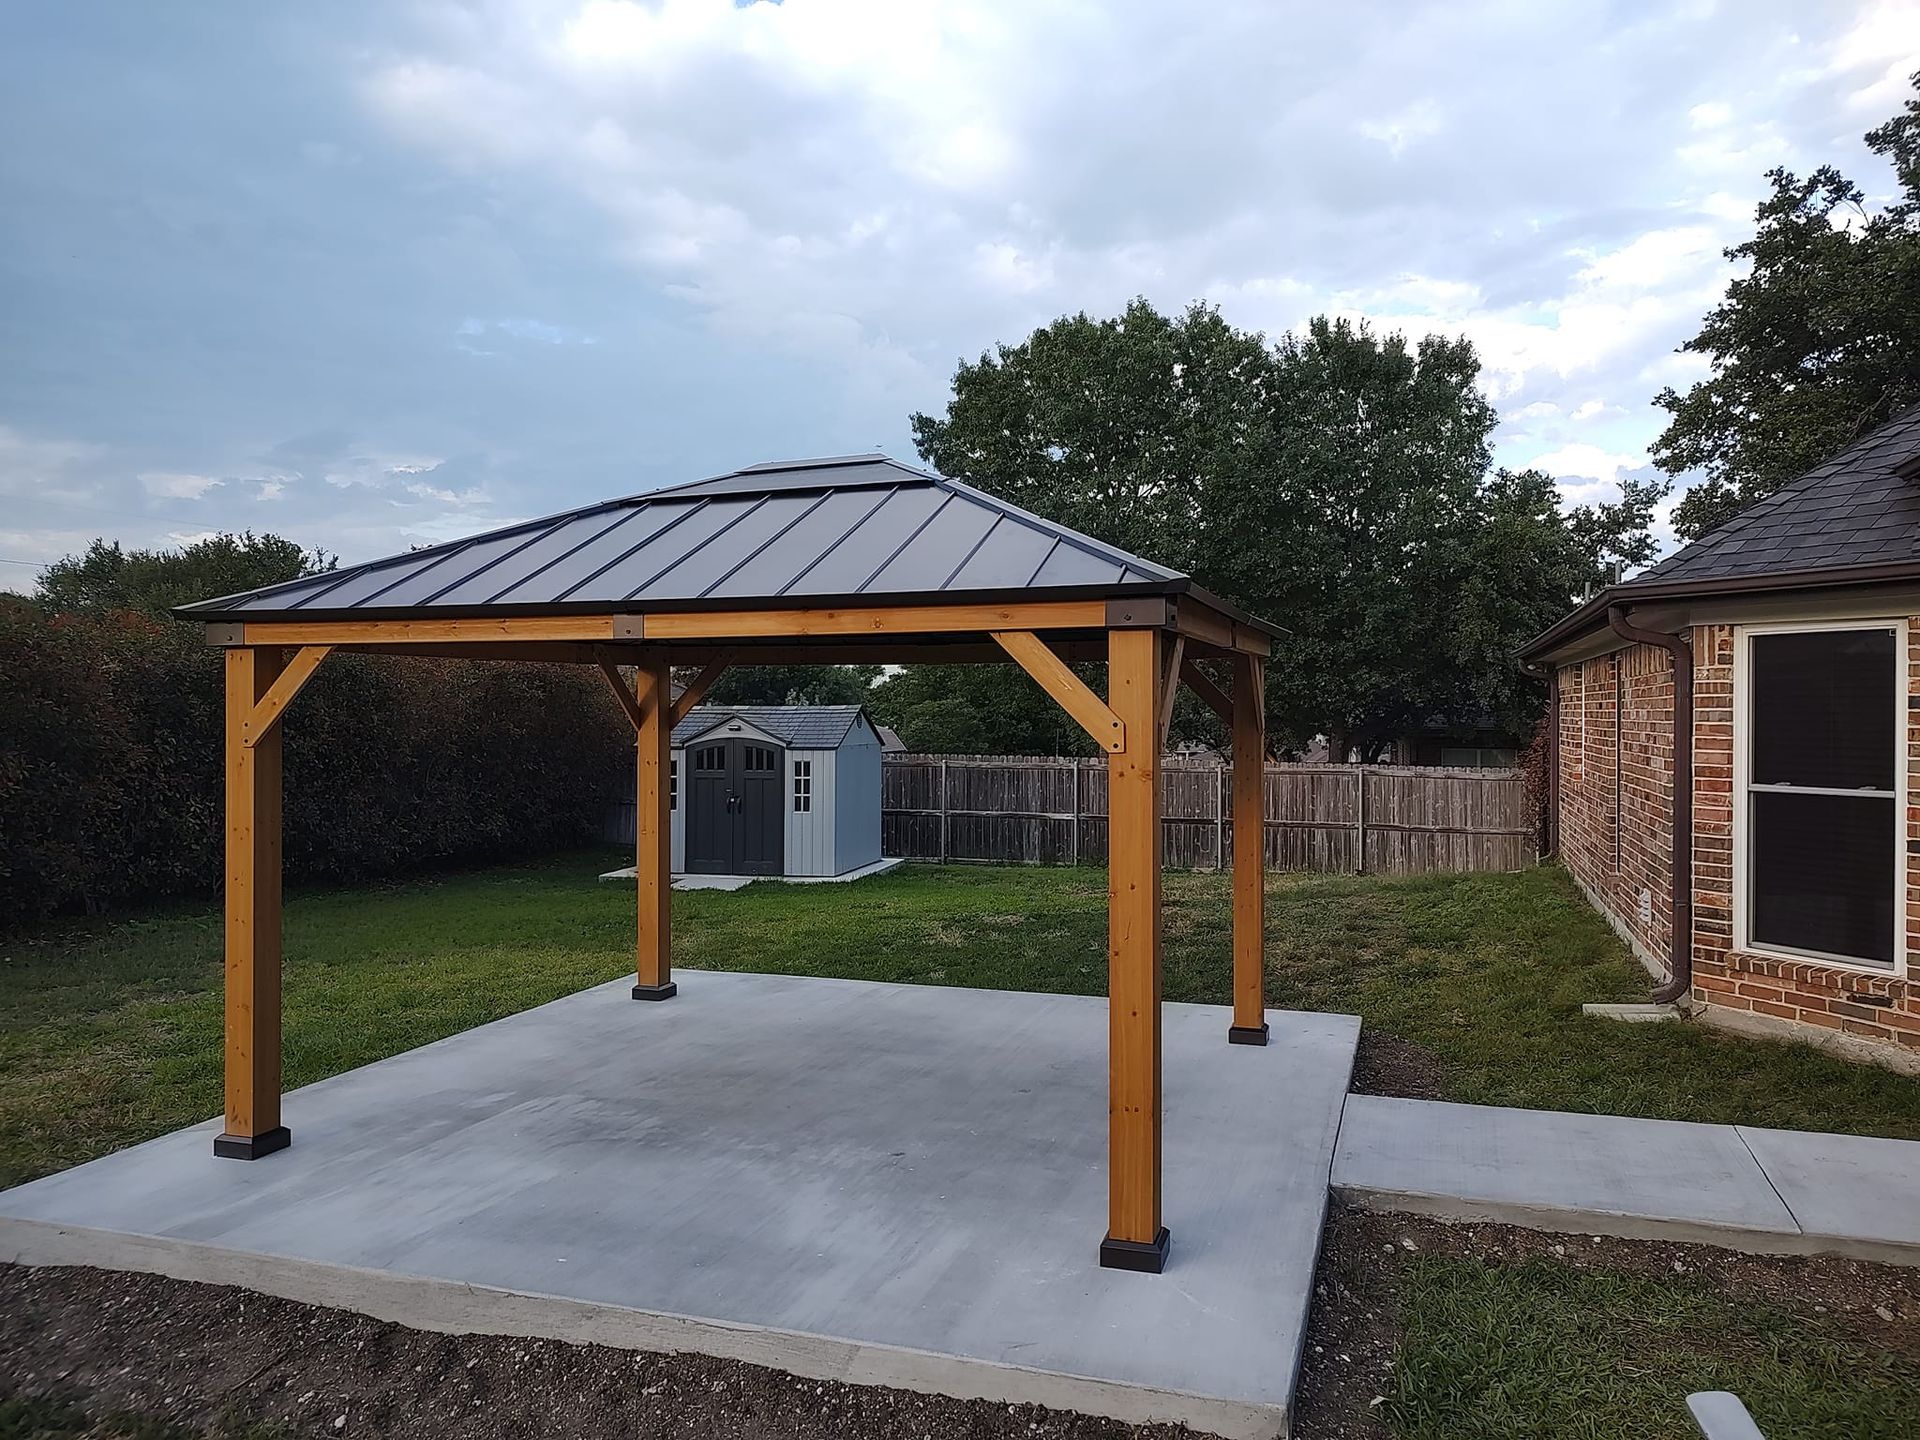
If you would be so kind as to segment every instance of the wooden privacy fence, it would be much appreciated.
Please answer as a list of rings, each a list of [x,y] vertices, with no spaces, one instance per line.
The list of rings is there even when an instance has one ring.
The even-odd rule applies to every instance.
[[[1527,867],[1537,859],[1537,820],[1519,771],[1404,766],[1268,764],[1265,776],[1265,857],[1267,868],[1316,872],[1410,874],[1450,871],[1505,871]],[[1102,758],[892,754],[884,758],[882,794],[882,853],[917,860],[994,863],[1103,864],[1106,857],[1107,770]],[[1164,856],[1168,868],[1223,869],[1231,864],[1230,772],[1223,764],[1168,759],[1163,767]]]

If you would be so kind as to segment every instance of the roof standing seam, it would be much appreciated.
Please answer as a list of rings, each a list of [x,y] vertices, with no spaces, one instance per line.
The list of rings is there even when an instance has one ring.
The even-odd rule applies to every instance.
[[[776,596],[783,596],[828,558],[834,551],[847,542],[883,508],[902,492],[898,488],[884,490],[881,499],[866,512],[853,526],[836,538],[810,562],[775,591]]]
[[[563,601],[639,551],[705,509],[711,502],[706,498],[702,498],[669,520],[643,539],[586,576],[560,592],[556,598]]]
[[[487,597],[486,603],[496,603],[503,597],[553,568],[602,538],[625,525],[643,512],[638,506],[626,509],[610,524],[599,530]]]

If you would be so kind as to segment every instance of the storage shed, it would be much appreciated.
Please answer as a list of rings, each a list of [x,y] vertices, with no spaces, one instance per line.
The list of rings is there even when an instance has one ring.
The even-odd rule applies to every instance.
[[[881,738],[861,707],[856,705],[702,706],[692,709],[672,730],[670,765],[671,868],[678,873],[816,877],[839,876],[881,860]]]

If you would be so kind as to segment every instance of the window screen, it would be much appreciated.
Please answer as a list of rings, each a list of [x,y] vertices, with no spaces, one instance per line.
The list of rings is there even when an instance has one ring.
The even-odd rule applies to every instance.
[[[1891,966],[1895,956],[1897,777],[1897,635],[1888,627],[1752,635],[1749,640],[1748,868],[1749,938],[1757,945]]]

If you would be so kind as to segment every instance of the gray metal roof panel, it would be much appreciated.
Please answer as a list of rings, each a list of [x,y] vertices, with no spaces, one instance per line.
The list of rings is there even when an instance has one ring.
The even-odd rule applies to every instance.
[[[774,464],[612,501],[277,586],[181,608],[196,618],[263,619],[278,615],[349,616],[523,614],[598,608],[637,611],[660,605],[696,606],[704,601],[801,603],[822,598],[937,598],[968,593],[1094,594],[1190,589],[1186,576],[1056,524],[968,486],[877,455]]]

